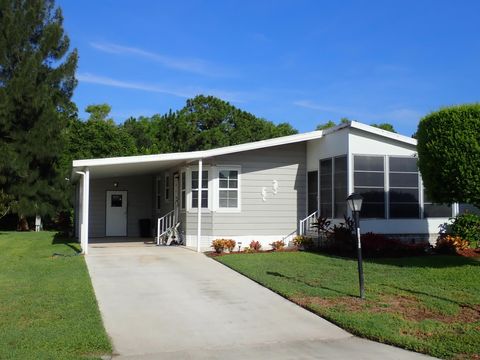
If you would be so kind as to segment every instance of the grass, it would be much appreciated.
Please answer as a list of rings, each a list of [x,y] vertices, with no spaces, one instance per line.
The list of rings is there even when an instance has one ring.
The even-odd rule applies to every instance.
[[[110,354],[112,350],[108,337],[104,329],[85,262],[83,256],[77,256],[78,248],[76,243],[70,243],[51,232],[30,233],[0,232],[0,359],[96,359],[105,354]]]
[[[278,293],[359,336],[447,359],[479,359],[480,349],[480,261],[454,256],[432,256],[374,260],[365,261],[364,266],[367,298],[364,302],[358,298],[358,277],[356,260],[305,252],[279,252],[275,253],[240,254],[217,257],[215,259]]]

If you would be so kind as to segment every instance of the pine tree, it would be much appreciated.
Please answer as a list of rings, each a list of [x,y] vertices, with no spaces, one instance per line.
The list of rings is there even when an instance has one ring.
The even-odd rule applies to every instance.
[[[78,58],[76,49],[69,53],[69,38],[64,34],[62,13],[52,0],[0,0],[0,190],[14,198],[14,211],[21,217],[28,216],[54,214],[65,196],[61,189],[65,187],[64,182],[58,163],[63,147],[62,133],[67,121],[75,107],[70,100],[76,83],[74,76]]]

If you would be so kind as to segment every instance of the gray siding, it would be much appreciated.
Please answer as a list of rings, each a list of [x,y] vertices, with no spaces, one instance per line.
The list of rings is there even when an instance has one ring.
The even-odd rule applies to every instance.
[[[287,235],[297,229],[298,220],[305,217],[306,207],[306,143],[299,143],[223,156],[215,159],[216,165],[241,165],[241,213],[226,213],[218,212],[214,213],[212,224],[214,236],[277,235]],[[277,180],[279,186],[277,194],[273,194],[272,188],[273,180]],[[263,201],[261,193],[264,186],[267,190],[267,199]]]
[[[139,236],[139,219],[146,218],[151,218],[152,201],[154,197],[154,192],[152,195],[152,176],[146,175],[134,177],[121,177],[101,179],[92,179],[90,185],[90,200],[89,223],[89,235],[92,237],[105,237],[106,199],[106,190],[118,191],[123,190],[128,191],[127,210],[127,235],[134,237]],[[114,180],[120,184],[116,189],[113,185]]]

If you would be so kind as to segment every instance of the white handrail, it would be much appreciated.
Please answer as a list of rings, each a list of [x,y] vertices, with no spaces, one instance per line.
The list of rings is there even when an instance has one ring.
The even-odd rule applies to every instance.
[[[305,218],[299,221],[299,235],[305,235],[307,232],[311,227],[311,226],[316,219],[317,217],[318,211],[315,211],[315,212],[309,215]]]
[[[168,213],[162,217],[157,219],[157,235],[156,239],[157,245],[160,245],[160,238],[170,229],[174,227],[175,223],[175,210],[173,210]]]

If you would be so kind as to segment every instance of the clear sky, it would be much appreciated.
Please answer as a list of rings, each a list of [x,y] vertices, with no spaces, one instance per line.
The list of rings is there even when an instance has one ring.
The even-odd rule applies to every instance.
[[[187,98],[200,94],[217,96],[244,110],[277,123],[289,122],[301,132],[313,130],[317,124],[346,117],[366,123],[391,122],[400,133],[411,136],[422,116],[443,106],[480,100],[480,1],[441,1],[401,0],[395,1],[245,0],[200,1],[106,0],[87,1],[61,0],[56,3],[63,8],[65,20],[64,26],[73,46],[78,49],[80,57],[77,75],[79,82],[74,98],[79,108],[81,117],[85,118],[84,108],[90,104],[109,103],[116,122],[121,122],[130,116],[151,115],[181,108]]]

